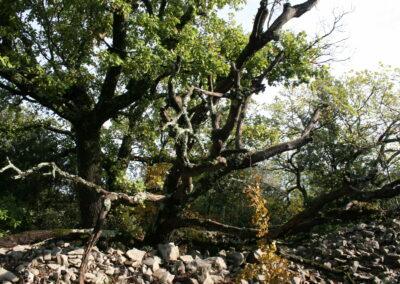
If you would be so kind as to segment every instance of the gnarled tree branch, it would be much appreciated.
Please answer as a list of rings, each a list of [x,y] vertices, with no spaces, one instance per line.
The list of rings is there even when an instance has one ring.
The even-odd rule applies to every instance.
[[[163,195],[159,195],[145,192],[140,192],[132,196],[124,193],[112,192],[108,191],[102,187],[98,185],[88,181],[76,175],[63,171],[53,162],[44,162],[37,165],[25,171],[23,171],[17,167],[8,159],[8,164],[0,169],[0,174],[5,172],[9,170],[16,173],[13,177],[13,179],[18,180],[27,178],[29,176],[36,174],[40,174],[44,176],[51,176],[55,177],[57,175],[65,179],[78,184],[84,185],[83,188],[87,188],[89,190],[94,190],[111,201],[116,201],[127,204],[132,205],[139,204],[145,201],[159,202],[167,197]]]

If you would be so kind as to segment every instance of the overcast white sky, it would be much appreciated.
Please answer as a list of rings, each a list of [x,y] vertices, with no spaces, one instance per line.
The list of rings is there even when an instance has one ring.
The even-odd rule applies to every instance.
[[[350,57],[350,59],[344,62],[337,62],[332,64],[333,70],[335,74],[339,75],[352,69],[377,69],[379,62],[396,67],[400,67],[400,0],[320,0],[317,6],[311,11],[305,14],[300,19],[295,19],[288,23],[284,28],[299,32],[303,30],[312,35],[323,32],[323,25],[329,26],[333,21],[334,15],[344,11],[350,12],[344,18],[342,22],[341,32],[335,34],[334,39],[348,38],[344,43],[344,48],[336,52],[335,57],[339,59]],[[259,0],[249,0],[242,10],[236,13],[235,19],[239,23],[248,31],[250,31],[254,16],[259,6]],[[304,1],[290,1],[294,4]]]

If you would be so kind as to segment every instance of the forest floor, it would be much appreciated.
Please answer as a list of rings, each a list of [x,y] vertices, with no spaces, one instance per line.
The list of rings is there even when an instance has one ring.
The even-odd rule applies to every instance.
[[[304,234],[293,239],[278,243],[278,253],[289,261],[289,268],[292,273],[290,283],[400,283],[400,220],[388,215],[384,220],[365,221],[361,223],[344,225],[336,228],[332,232]],[[110,248],[103,250],[96,248],[91,253],[88,271],[85,276],[87,283],[194,283],[234,283],[246,262],[257,262],[259,251],[237,251],[233,249],[221,250],[214,255],[209,255],[208,251],[189,250],[170,243],[153,248],[149,247],[122,250]],[[11,248],[0,248],[0,283],[76,283],[83,253],[83,243],[79,241],[68,242],[64,241],[49,241],[42,244],[18,246]],[[244,279],[238,283],[265,283],[263,274],[253,279]]]

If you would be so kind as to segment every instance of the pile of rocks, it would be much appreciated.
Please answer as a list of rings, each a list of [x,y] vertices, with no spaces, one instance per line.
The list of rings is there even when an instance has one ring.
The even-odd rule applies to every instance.
[[[345,226],[333,232],[325,234],[312,234],[300,243],[297,241],[293,244],[286,247],[280,246],[281,253],[290,259],[299,260],[292,264],[292,268],[301,274],[298,283],[322,283],[331,281],[335,283],[343,283],[345,279],[352,280],[356,283],[400,283],[400,220],[394,219],[390,219],[385,221],[378,221]]]
[[[305,239],[278,245],[279,253],[290,261],[289,267],[293,273],[292,284],[309,283],[400,283],[400,220],[392,219],[388,221],[363,223],[345,226],[330,233],[311,234]],[[86,283],[138,283],[142,284],[159,283],[189,283],[196,284],[233,283],[246,262],[257,262],[261,254],[260,250],[251,253],[232,250],[221,250],[217,255],[210,257],[207,252],[202,254],[198,251],[188,252],[172,243],[158,245],[157,249],[150,248],[143,250],[134,248],[126,251],[110,248],[103,252],[95,247],[90,256],[88,270],[85,276]],[[82,244],[78,242],[68,243],[60,241],[41,245],[25,246],[18,246],[8,249],[0,248],[0,283],[76,283],[84,251]],[[263,283],[263,275],[258,275],[255,280],[242,280],[242,284],[254,284]]]
[[[167,283],[203,283],[207,284],[220,283],[233,283],[233,277],[245,260],[245,254],[234,251],[220,251],[218,256],[206,257],[197,250],[187,254],[181,254],[178,247],[172,243],[158,245],[158,250],[143,251],[135,248],[125,251],[110,248],[105,253],[96,248],[91,252],[88,269],[84,279],[89,283]],[[7,283],[73,283],[77,281],[79,269],[84,251],[83,248],[74,243],[59,242],[47,244],[43,246],[17,246],[10,249],[0,248],[0,268],[0,282]]]

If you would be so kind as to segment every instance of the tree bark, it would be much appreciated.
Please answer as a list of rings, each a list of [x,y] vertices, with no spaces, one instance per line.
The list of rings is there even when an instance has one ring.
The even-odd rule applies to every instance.
[[[77,161],[78,175],[88,181],[100,185],[101,183],[101,158],[100,135],[100,128],[89,124],[80,126],[76,130]],[[93,228],[100,213],[101,208],[100,195],[95,190],[83,188],[86,185],[77,184],[76,187],[79,202],[81,217],[81,225],[85,228]]]
[[[165,241],[168,236],[177,226],[178,216],[182,211],[184,204],[185,206],[183,193],[179,187],[179,183],[181,176],[179,171],[176,166],[173,166],[165,180],[163,191],[168,195],[170,195],[170,197],[164,200],[158,210],[157,216],[155,221],[150,231],[147,232],[145,242],[148,243],[159,243]]]

